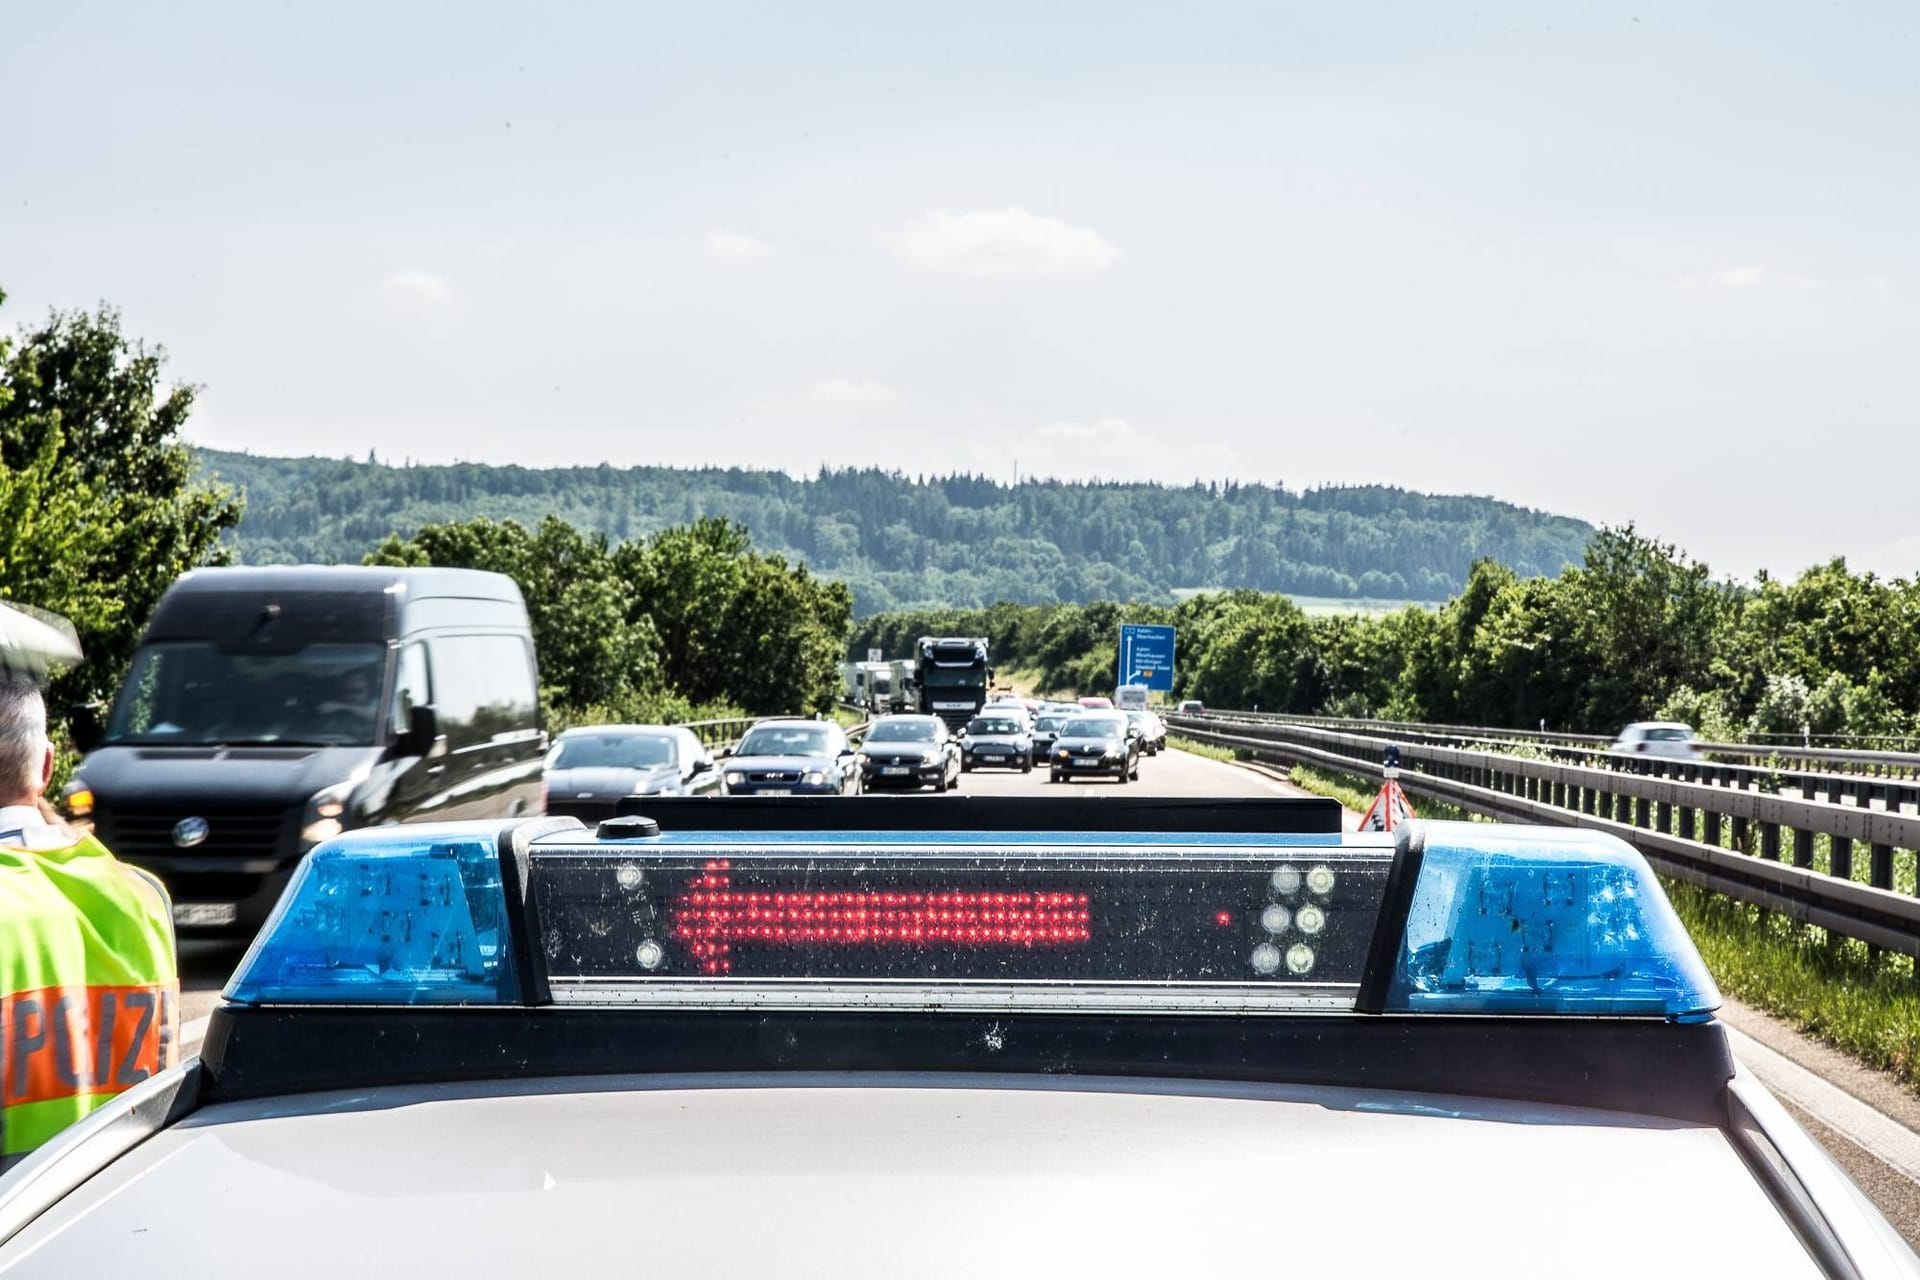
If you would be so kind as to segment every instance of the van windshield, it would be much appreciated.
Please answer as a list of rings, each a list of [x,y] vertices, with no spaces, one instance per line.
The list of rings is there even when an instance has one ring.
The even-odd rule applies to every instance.
[[[169,745],[374,745],[387,648],[375,643],[316,643],[290,653],[228,653],[205,641],[167,641],[142,647],[117,698],[103,743]]]

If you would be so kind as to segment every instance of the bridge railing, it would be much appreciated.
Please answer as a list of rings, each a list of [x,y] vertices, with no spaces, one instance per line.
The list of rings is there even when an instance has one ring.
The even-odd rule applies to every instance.
[[[1634,844],[1661,872],[1875,946],[1920,956],[1920,899],[1913,894],[1920,815],[1606,768],[1594,764],[1411,741],[1406,733],[1389,730],[1364,733],[1211,713],[1166,717],[1183,736],[1286,764],[1305,764],[1366,777],[1377,776],[1386,744],[1400,746],[1400,781],[1405,791],[1506,820],[1570,825],[1608,831]]]

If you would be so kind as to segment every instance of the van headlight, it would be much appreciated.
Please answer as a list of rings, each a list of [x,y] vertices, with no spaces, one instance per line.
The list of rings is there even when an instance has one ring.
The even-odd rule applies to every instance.
[[[340,834],[346,829],[344,822],[355,781],[349,780],[324,789],[309,799],[303,815],[299,841],[303,850]]]
[[[826,774],[820,770],[809,770],[803,775],[802,782],[806,785],[820,785],[826,783]]]
[[[725,774],[725,782],[730,787],[736,787],[744,785],[746,780],[744,774],[740,772],[730,771]]]

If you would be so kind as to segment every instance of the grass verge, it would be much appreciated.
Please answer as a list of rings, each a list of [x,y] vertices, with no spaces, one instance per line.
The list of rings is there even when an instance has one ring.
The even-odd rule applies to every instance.
[[[1171,748],[1213,760],[1231,763],[1244,757],[1239,756],[1231,749],[1189,739],[1171,733],[1167,739],[1167,745]]]
[[[1784,1019],[1806,1033],[1874,1067],[1888,1071],[1909,1088],[1920,1092],[1920,995],[1911,958],[1887,954],[1875,958],[1863,942],[1827,936],[1826,932],[1681,882],[1665,880],[1666,892],[1724,992]]]

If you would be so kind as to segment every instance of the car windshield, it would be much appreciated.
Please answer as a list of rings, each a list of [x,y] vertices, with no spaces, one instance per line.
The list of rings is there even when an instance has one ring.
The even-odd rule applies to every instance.
[[[1652,741],[1675,742],[1691,741],[1692,735],[1688,730],[1671,727],[1657,727],[1645,730],[1645,737]]]
[[[744,736],[735,753],[741,756],[819,756],[827,754],[829,749],[829,735],[827,729],[810,726],[782,726],[756,726]]]
[[[675,758],[674,742],[670,736],[662,734],[590,734],[562,738],[548,767],[552,769],[605,768],[639,769],[673,763]]]
[[[103,742],[111,743],[191,746],[257,744],[302,745],[371,745],[376,742],[387,651],[383,644],[315,643],[288,653],[263,654],[226,652],[209,641],[167,641],[142,646],[119,693]]]
[[[936,723],[926,720],[883,720],[873,725],[866,737],[867,742],[930,742],[935,739]]]
[[[1069,719],[1060,730],[1060,737],[1079,738],[1117,737],[1125,733],[1124,722],[1113,717],[1100,717],[1086,716]]]
[[[1014,735],[1024,732],[1023,722],[1003,717],[983,717],[974,719],[968,726],[969,734],[977,736]]]
[[[1036,722],[1035,728],[1037,732],[1058,732],[1063,724],[1067,722],[1068,717],[1059,715],[1047,715],[1039,718]]]

